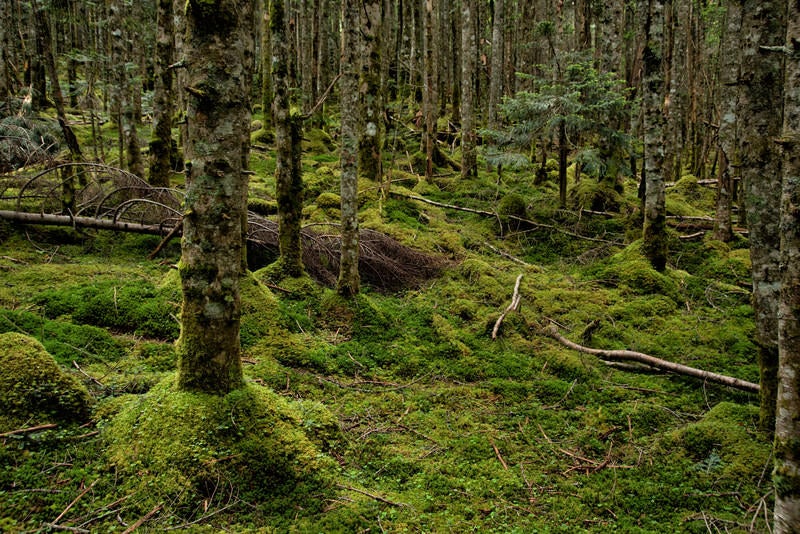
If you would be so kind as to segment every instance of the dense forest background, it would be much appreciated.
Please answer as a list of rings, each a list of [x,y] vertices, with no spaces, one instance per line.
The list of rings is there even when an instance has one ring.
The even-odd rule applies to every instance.
[[[0,417],[0,530],[77,532],[182,529],[201,531],[638,532],[796,532],[800,524],[798,468],[798,272],[797,164],[799,7],[795,1],[620,0],[447,2],[390,0],[141,1],[0,0],[0,333],[0,394],[8,411]]]

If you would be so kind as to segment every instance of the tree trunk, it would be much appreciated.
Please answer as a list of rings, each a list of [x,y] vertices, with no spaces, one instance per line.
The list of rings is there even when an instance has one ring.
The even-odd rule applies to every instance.
[[[735,184],[735,175],[738,171],[738,158],[736,154],[739,102],[738,103],[739,53],[742,14],[740,2],[729,2],[727,9],[723,34],[720,44],[718,86],[719,113],[718,152],[718,181],[714,238],[724,242],[730,241],[733,237],[732,224],[732,202]]]
[[[424,71],[423,114],[424,118],[425,132],[423,137],[426,160],[425,179],[431,181],[433,174],[433,160],[436,138],[436,130],[435,87],[434,35],[433,0],[425,0],[424,19],[424,37],[423,41],[424,55]]]
[[[364,123],[358,140],[358,176],[369,180],[380,181],[382,174],[382,141],[384,98],[384,91],[381,85],[382,25],[383,15],[382,0],[363,0],[362,14],[364,19],[361,25],[361,58],[362,62],[360,71],[359,98],[364,115]]]
[[[174,111],[172,88],[172,70],[169,66],[173,63],[174,55],[174,29],[173,0],[158,0],[157,5],[156,55],[154,69],[153,124],[153,133],[149,144],[150,156],[150,168],[149,183],[154,186],[161,187],[169,187],[172,170],[172,118]]]
[[[780,139],[783,150],[783,180],[781,206],[781,248],[782,284],[778,316],[779,338],[779,360],[777,406],[774,443],[775,469],[773,476],[776,491],[775,500],[775,534],[795,533],[800,525],[800,410],[800,46],[800,5],[796,2],[789,2],[787,22],[786,45],[787,53],[785,79],[783,134]]]
[[[489,93],[488,124],[490,128],[497,129],[499,124],[498,121],[498,112],[503,94],[503,83],[504,79],[503,70],[504,34],[505,16],[505,11],[504,0],[494,0],[494,8],[492,30],[492,49]]]
[[[775,140],[780,136],[782,124],[781,116],[783,84],[783,55],[765,50],[763,46],[782,46],[785,35],[785,20],[786,2],[775,0],[747,0],[742,3],[743,20],[742,25],[740,96],[739,109],[742,117],[746,117],[740,132],[739,149],[744,187],[747,223],[749,233],[753,283],[753,297],[761,379],[761,400],[760,423],[762,429],[771,433],[774,427],[777,385],[778,349],[778,306],[780,291],[779,259],[780,233],[781,158]]]
[[[272,54],[270,23],[270,0],[263,0],[263,15],[261,25],[261,70],[262,74],[261,83],[261,99],[264,129],[269,130],[272,126],[272,114],[271,110],[273,98],[272,79],[272,74],[271,70],[273,53]]]
[[[250,93],[254,47],[253,36],[252,3],[244,0],[220,0],[210,3],[199,0],[189,0],[186,5],[187,28],[186,47],[189,87],[187,157],[193,164],[188,172],[180,270],[183,292],[183,306],[181,316],[181,335],[178,343],[179,361],[178,385],[182,389],[215,394],[224,394],[242,385],[239,332],[241,310],[239,281],[245,270],[244,236],[247,222],[247,175],[242,172],[243,151],[242,132],[248,132],[250,123]]]
[[[273,121],[275,130],[276,160],[275,178],[278,209],[280,253],[280,269],[285,276],[300,277],[303,273],[301,242],[301,227],[303,190],[301,160],[302,125],[301,118],[290,111],[289,78],[290,63],[292,59],[290,48],[292,46],[286,18],[285,0],[272,0],[270,15],[270,32],[272,44],[273,61],[271,70],[274,96],[272,106]]]
[[[462,0],[462,8],[461,57],[462,61],[461,76],[461,133],[462,165],[461,176],[463,180],[475,176],[477,171],[476,158],[475,105],[475,90],[477,67],[477,40],[474,21],[475,9],[475,0]]]
[[[644,113],[644,154],[645,180],[643,241],[643,251],[653,268],[659,271],[665,270],[667,255],[665,213],[665,189],[663,171],[665,158],[664,145],[664,98],[666,94],[663,65],[664,19],[665,9],[671,4],[671,0],[645,0],[639,2],[639,9],[647,10],[644,32],[645,44],[643,54],[643,89],[642,94]]]
[[[341,173],[340,189],[341,195],[341,253],[337,292],[345,298],[358,294],[360,282],[358,270],[358,204],[357,199],[359,127],[361,120],[361,109],[359,109],[359,70],[361,42],[360,33],[359,0],[342,0],[342,24],[340,96],[342,109],[341,128],[341,151],[340,155]]]

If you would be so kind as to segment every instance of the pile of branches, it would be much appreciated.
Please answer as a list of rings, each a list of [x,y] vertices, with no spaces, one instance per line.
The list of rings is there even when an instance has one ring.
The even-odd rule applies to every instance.
[[[394,291],[417,286],[424,281],[438,275],[447,263],[445,259],[407,247],[388,235],[373,230],[361,229],[359,233],[359,270],[361,281],[383,291]],[[303,264],[310,276],[323,285],[334,286],[338,277],[341,240],[337,233],[318,233],[306,228],[301,231]],[[250,212],[248,219],[248,246],[265,248],[278,253],[278,223]]]
[[[0,179],[0,200],[13,210],[0,210],[0,218],[27,224],[40,224],[104,229],[164,236],[165,240],[181,234],[183,193],[177,190],[153,187],[137,176],[100,163],[58,163],[29,176],[10,175]],[[362,281],[382,291],[393,291],[417,286],[422,282],[438,275],[447,262],[443,258],[430,255],[403,245],[388,235],[372,230],[361,230],[359,269]],[[334,286],[338,277],[341,239],[337,232],[318,233],[307,227],[302,232],[303,261],[308,274],[323,285]],[[278,223],[249,211],[248,216],[248,249],[268,252],[270,257],[277,258],[279,252]],[[68,209],[63,196],[68,188],[73,201]]]

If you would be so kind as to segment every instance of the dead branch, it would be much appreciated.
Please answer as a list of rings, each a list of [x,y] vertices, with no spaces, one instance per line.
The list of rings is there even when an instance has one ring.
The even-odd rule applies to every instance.
[[[758,384],[711,372],[660,359],[640,352],[625,350],[611,350],[595,349],[579,345],[562,336],[554,324],[550,324],[547,328],[542,329],[542,333],[555,339],[567,347],[580,352],[597,356],[604,359],[630,361],[639,362],[652,367],[686,376],[696,377],[711,382],[720,384],[751,393],[758,393],[761,388]]]
[[[512,311],[518,311],[521,303],[521,296],[519,292],[521,281],[524,274],[519,274],[516,280],[511,302],[507,308],[505,309],[497,320],[492,331],[492,339],[495,340],[497,336],[500,327],[506,315]]]
[[[54,524],[58,524],[58,522],[78,501],[95,486],[99,479],[97,479],[86,487],[74,498],[52,523]]]
[[[346,490],[358,493],[366,496],[383,503],[391,505],[390,506],[411,508],[411,506],[405,503],[397,502],[392,501],[386,498],[379,495],[373,494],[368,492],[348,485],[336,484],[337,488]]]
[[[163,506],[163,504],[159,504],[144,516],[140,518],[133,524],[125,530],[122,534],[130,534],[140,526],[147,521],[160,510]]]
[[[19,429],[14,430],[6,432],[0,434],[0,438],[7,437],[13,435],[24,433],[32,432],[49,429],[55,428],[59,425],[55,424],[43,424],[37,426]]]

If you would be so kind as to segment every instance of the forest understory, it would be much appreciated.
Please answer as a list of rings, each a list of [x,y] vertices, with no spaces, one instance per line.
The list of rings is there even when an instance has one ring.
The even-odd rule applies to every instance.
[[[715,206],[715,188],[687,173],[666,189],[669,259],[664,272],[654,270],[641,251],[641,214],[636,181],[628,178],[614,198],[615,210],[601,213],[590,204],[605,191],[588,175],[576,183],[573,164],[568,171],[568,203],[559,208],[558,163],[549,159],[544,180],[533,181],[534,168],[498,170],[481,157],[476,178],[463,179],[444,163],[428,181],[415,156],[420,143],[411,118],[386,135],[384,182],[358,181],[359,218],[367,249],[363,291],[350,301],[336,295],[331,277],[338,220],[338,143],[326,130],[306,130],[303,159],[305,245],[309,277],[276,281],[269,266],[278,258],[274,240],[251,241],[248,257],[251,273],[242,283],[241,339],[246,387],[223,397],[194,396],[174,390],[181,296],[178,239],[163,240],[178,217],[165,201],[135,207],[117,199],[109,212],[137,218],[161,209],[162,235],[0,221],[0,344],[2,405],[15,407],[0,416],[0,531],[157,532],[172,530],[204,532],[768,532],[772,510],[771,440],[758,430],[758,395],[699,379],[575,352],[546,333],[552,324],[570,341],[596,349],[630,351],[758,383],[747,235],[739,234],[729,243],[715,242],[707,228]],[[54,195],[61,200],[63,179],[57,170],[35,177],[53,163],[49,160],[0,175],[1,210],[46,213]],[[266,221],[275,213],[274,147],[254,137],[249,194],[252,227],[272,232]],[[118,186],[119,172],[93,170],[96,197]],[[13,366],[13,352],[43,363],[40,375]],[[21,375],[34,384],[35,396],[21,402],[13,390]],[[90,128],[77,115],[69,116],[81,141],[88,143]],[[110,155],[117,135],[109,122],[101,131]],[[458,149],[441,144],[442,153],[458,162]],[[180,192],[184,175],[175,173],[170,185]]]

